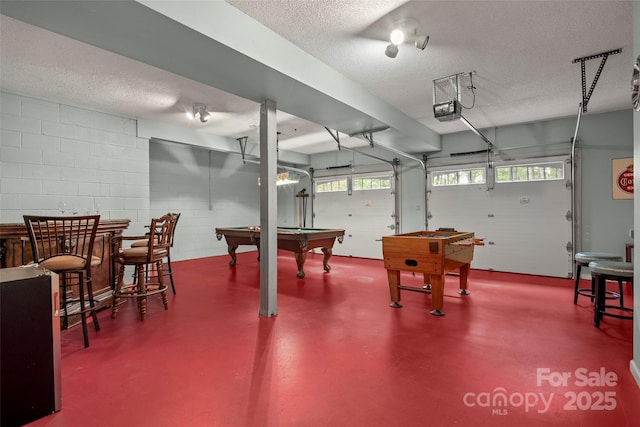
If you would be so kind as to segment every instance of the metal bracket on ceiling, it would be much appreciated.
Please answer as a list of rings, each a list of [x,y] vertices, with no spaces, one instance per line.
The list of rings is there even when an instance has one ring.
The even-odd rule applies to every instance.
[[[587,113],[587,105],[590,98],[596,85],[603,68],[609,55],[621,53],[622,48],[621,48],[597,54],[574,59],[572,63],[580,62],[581,66],[582,90],[582,112]],[[594,79],[588,92],[586,90],[586,82],[585,61],[602,58],[601,62],[596,72]]]
[[[336,142],[338,146],[338,149],[340,152],[341,148],[340,141],[339,132],[336,131],[335,134],[328,128],[326,127],[324,127],[327,132],[331,135]]]
[[[246,152],[246,148],[248,137],[249,136],[242,136],[244,137],[236,138],[239,143],[243,164],[246,164],[245,154]]]
[[[349,137],[353,137],[356,136],[361,135],[368,141],[371,148],[374,148],[373,134],[379,132],[387,130],[391,127],[388,126],[384,126],[382,127],[376,128],[354,133],[349,135]]]

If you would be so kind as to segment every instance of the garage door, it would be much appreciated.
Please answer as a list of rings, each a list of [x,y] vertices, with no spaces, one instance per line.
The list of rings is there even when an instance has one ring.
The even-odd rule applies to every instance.
[[[378,259],[382,259],[381,236],[392,234],[395,221],[393,188],[394,182],[391,172],[372,173],[343,176],[325,177],[314,180],[314,228],[338,228],[345,229],[345,237],[342,245],[338,244],[334,245],[333,253],[339,255]]]
[[[514,162],[496,162],[490,176],[485,165],[470,165],[429,169],[428,195],[429,228],[452,227],[459,231],[475,232],[476,236],[485,238],[485,247],[476,247],[472,268],[559,277],[571,277],[572,265],[571,252],[567,246],[572,241],[570,213],[571,207],[571,192],[567,185],[567,179],[570,175],[570,164],[566,158],[546,158]],[[494,176],[496,182],[487,184]],[[486,179],[481,183],[483,170]]]

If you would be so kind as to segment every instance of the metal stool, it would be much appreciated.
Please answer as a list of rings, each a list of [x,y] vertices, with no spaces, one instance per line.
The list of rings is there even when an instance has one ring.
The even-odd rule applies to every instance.
[[[595,283],[596,297],[594,315],[594,326],[599,327],[600,321],[604,315],[622,319],[633,319],[633,315],[628,315],[606,312],[607,308],[633,313],[633,309],[622,306],[622,283],[625,282],[633,283],[633,278],[634,272],[633,263],[621,262],[595,261],[588,264],[592,275],[592,279]],[[621,290],[621,304],[618,306],[606,305],[606,280],[614,280],[618,282]]]
[[[595,282],[592,276],[591,288],[579,288],[581,269],[584,265],[588,267],[590,262],[597,261],[622,261],[622,257],[611,253],[589,252],[580,252],[575,255],[575,259],[577,267],[576,272],[574,298],[574,304],[576,304],[579,295],[588,296],[592,302],[595,300]],[[608,291],[609,299],[618,299],[622,293],[618,294]]]

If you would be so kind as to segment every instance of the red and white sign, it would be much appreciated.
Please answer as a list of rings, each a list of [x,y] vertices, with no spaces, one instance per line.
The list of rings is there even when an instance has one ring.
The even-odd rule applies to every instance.
[[[622,159],[612,159],[612,166],[613,190],[613,199],[633,199],[634,187],[633,158],[624,158]]]

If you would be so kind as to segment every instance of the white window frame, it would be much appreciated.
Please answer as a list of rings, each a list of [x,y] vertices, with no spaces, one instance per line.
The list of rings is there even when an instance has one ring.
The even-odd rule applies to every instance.
[[[349,181],[348,177],[344,177],[336,178],[338,177],[333,177],[328,179],[319,179],[315,180],[315,192],[318,193],[341,192],[345,192],[349,191]],[[332,190],[320,190],[319,187],[320,186],[328,183],[332,183]],[[346,183],[345,188],[333,189],[333,183],[338,183],[338,187],[340,187],[340,183],[344,181]]]
[[[556,180],[565,180],[564,171],[564,163],[561,161],[551,161],[549,162],[523,163],[516,163],[507,165],[495,166],[495,180],[496,184],[522,183],[523,182],[534,182]],[[544,168],[550,165],[554,165],[556,169],[561,171],[562,176],[549,178],[545,177],[541,178],[531,178],[531,168],[538,167]],[[514,179],[515,171],[516,168],[523,168],[527,167],[527,179]],[[510,168],[510,180],[499,180],[498,171],[506,168]]]
[[[487,174],[486,167],[464,167],[466,168],[453,169],[442,171],[432,172],[431,177],[431,185],[435,187],[451,186],[472,185],[482,185],[486,184],[487,180]],[[449,182],[442,184],[436,183],[436,179],[439,177],[453,174],[457,174],[457,183],[449,183]],[[483,178],[481,182],[472,182],[472,172],[475,171],[480,171],[480,169],[483,173],[482,179]],[[460,183],[460,175],[464,172],[469,172],[469,182]]]

